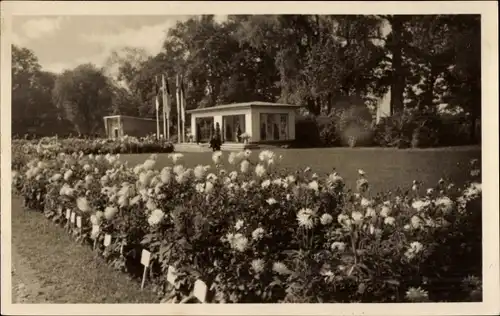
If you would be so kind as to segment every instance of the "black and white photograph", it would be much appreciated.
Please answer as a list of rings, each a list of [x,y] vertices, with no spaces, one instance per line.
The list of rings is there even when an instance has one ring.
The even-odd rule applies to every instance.
[[[413,2],[313,2],[229,2],[102,2],[100,11],[98,2],[44,2],[5,1],[2,5],[1,163],[2,191],[2,314],[131,314],[315,314],[414,315],[450,314],[496,314],[500,312],[498,173],[498,8],[495,2]]]

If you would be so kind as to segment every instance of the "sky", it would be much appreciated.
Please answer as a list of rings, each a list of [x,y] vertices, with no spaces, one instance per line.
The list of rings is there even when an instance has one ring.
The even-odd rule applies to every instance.
[[[71,69],[83,63],[93,63],[98,66],[102,66],[113,50],[118,50],[124,47],[132,47],[141,48],[151,55],[155,55],[161,51],[166,32],[171,28],[175,27],[176,23],[187,20],[190,16],[186,15],[141,15],[125,16],[68,15],[66,16],[14,16],[13,21],[13,43],[19,46],[31,49],[37,57],[43,69],[56,73],[60,73],[66,69]],[[228,16],[220,15],[214,17],[218,21],[224,21]]]
[[[113,50],[125,47],[136,47],[145,49],[149,54],[153,55],[160,52],[165,33],[178,22],[187,20],[189,16],[182,15],[142,16],[80,16],[18,16],[13,18],[13,44],[33,50],[44,70],[60,73],[66,69],[71,69],[80,64],[90,62],[102,67]],[[220,16],[216,19],[224,19],[224,16]]]

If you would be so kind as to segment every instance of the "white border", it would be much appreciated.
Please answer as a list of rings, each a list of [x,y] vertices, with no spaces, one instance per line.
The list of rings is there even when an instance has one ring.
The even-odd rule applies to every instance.
[[[318,1],[270,2],[222,2],[208,1],[186,2],[148,2],[144,1],[128,2],[88,2],[10,1],[1,3],[2,24],[1,29],[1,132],[1,192],[2,210],[1,214],[2,262],[2,314],[37,315],[138,315],[142,314],[153,315],[173,314],[194,315],[350,315],[421,315],[452,314],[463,315],[500,314],[499,240],[498,177],[498,25],[498,4],[492,1],[386,2],[322,2]],[[161,12],[165,15],[206,14],[404,14],[449,14],[470,13],[482,15],[482,134],[483,150],[482,155],[483,177],[483,255],[484,303],[384,304],[250,304],[214,305],[98,304],[33,304],[27,305],[11,304],[10,212],[11,196],[10,148],[11,76],[10,67],[11,15],[157,15]]]

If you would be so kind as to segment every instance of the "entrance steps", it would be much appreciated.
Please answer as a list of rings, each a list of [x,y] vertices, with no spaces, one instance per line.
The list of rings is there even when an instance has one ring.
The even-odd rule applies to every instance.
[[[198,144],[194,143],[179,143],[174,145],[174,152],[213,152],[208,143],[202,143]],[[221,151],[242,151],[248,149],[254,150],[260,147],[256,144],[249,144],[228,142],[221,145]]]

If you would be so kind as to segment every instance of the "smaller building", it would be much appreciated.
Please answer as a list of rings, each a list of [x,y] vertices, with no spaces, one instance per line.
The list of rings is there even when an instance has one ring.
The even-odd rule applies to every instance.
[[[156,120],[148,118],[134,117],[130,116],[118,115],[111,116],[104,116],[104,121],[106,136],[113,139],[119,138],[125,136],[125,135],[137,137],[144,137],[151,134],[155,134],[157,130]]]
[[[206,108],[200,108],[187,111],[191,116],[191,131],[194,138],[200,142],[205,142],[209,141],[213,128],[217,125],[219,125],[222,137],[224,142],[241,142],[237,135],[245,134],[249,136],[248,143],[268,143],[287,142],[295,140],[295,122],[297,105],[274,103],[256,101],[250,102],[222,105]]]

